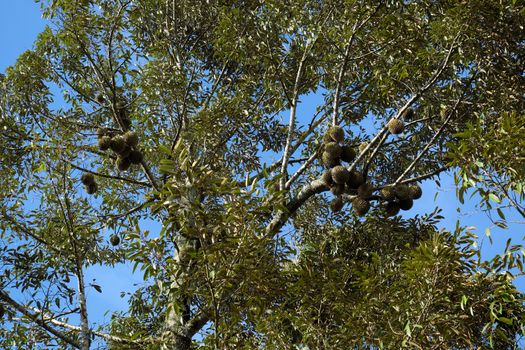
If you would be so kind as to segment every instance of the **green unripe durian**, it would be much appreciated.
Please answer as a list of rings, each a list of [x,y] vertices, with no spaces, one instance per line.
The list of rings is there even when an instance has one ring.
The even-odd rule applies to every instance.
[[[387,186],[380,190],[381,197],[385,200],[390,201],[391,201],[395,199],[396,197],[396,193],[393,187],[391,186]]]
[[[356,189],[361,185],[364,183],[364,178],[362,174],[361,173],[354,170],[355,171],[350,172],[350,176],[348,181],[347,182],[348,187],[352,189]]]
[[[348,163],[352,162],[356,157],[356,153],[353,148],[348,145],[345,145],[340,148],[342,149],[341,156],[341,160]]]
[[[413,200],[411,199],[407,199],[405,200],[401,200],[399,201],[399,205],[400,209],[405,210],[405,211],[410,210],[413,206]]]
[[[110,243],[113,245],[111,246],[116,246],[120,244],[120,238],[116,235],[111,235],[110,238]]]
[[[119,171],[125,171],[130,168],[131,163],[129,159],[128,158],[118,157],[116,161],[116,166]]]
[[[340,162],[338,158],[332,158],[330,154],[326,152],[323,152],[322,155],[322,161],[324,165],[328,168],[331,168],[340,164]]]
[[[332,186],[334,183],[331,172],[329,169],[328,171],[326,171],[322,174],[321,179],[327,186]]]
[[[86,192],[91,195],[96,193],[98,189],[98,185],[94,182],[87,185],[86,186]]]
[[[332,126],[328,131],[328,133],[334,142],[340,143],[344,141],[344,130],[339,126]]]
[[[409,186],[410,197],[415,200],[420,199],[422,196],[422,190],[420,186],[418,185],[411,185],[413,186]]]
[[[344,204],[343,200],[341,196],[336,196],[330,203],[330,208],[333,213],[338,212],[343,208]]]
[[[352,205],[353,209],[358,216],[364,216],[369,211],[370,207],[370,203],[366,200],[363,199],[359,197],[357,197],[352,201]]]
[[[396,194],[396,197],[401,200],[405,200],[410,199],[411,196],[410,191],[408,186],[404,184],[397,184],[394,189]]]
[[[348,170],[344,167],[340,165],[339,165],[337,166],[336,166],[331,169],[331,173],[333,181],[337,184],[342,184],[344,185],[350,178],[350,174]]]
[[[342,149],[340,145],[335,142],[330,142],[325,145],[324,152],[325,152],[329,154],[331,158],[335,159],[340,157],[342,152]]]
[[[83,184],[87,186],[93,183],[95,183],[95,179],[94,174],[86,172],[82,174],[80,179]]]
[[[128,156],[128,158],[131,163],[136,165],[141,163],[143,159],[143,154],[138,150],[131,150]]]
[[[116,136],[115,136],[111,139],[110,146],[111,150],[118,154],[119,153],[124,151],[127,145],[126,144],[122,136],[118,135]]]
[[[399,213],[400,209],[399,203],[394,201],[389,201],[385,206],[385,212],[386,216],[390,216],[389,217],[397,215]]]
[[[345,191],[345,185],[343,184],[334,184],[330,189],[333,195],[336,196],[341,196]]]
[[[138,137],[137,133],[132,131],[127,131],[123,136],[124,142],[129,146],[133,148],[137,146],[138,144]]]
[[[357,192],[358,192],[358,196],[363,199],[368,199],[372,196],[374,189],[372,185],[368,183],[363,183],[363,184],[359,186]]]
[[[98,145],[100,150],[103,151],[104,151],[110,148],[111,142],[111,138],[108,136],[103,136],[98,139]]]
[[[388,128],[391,133],[395,135],[402,133],[404,128],[404,124],[401,120],[394,118],[395,119],[391,119],[388,123]]]

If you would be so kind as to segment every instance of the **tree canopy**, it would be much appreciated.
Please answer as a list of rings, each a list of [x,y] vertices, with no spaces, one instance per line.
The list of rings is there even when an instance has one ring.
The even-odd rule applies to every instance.
[[[525,219],[523,200],[525,179],[524,112],[525,3],[520,0],[419,0],[415,1],[365,0],[295,1],[157,0],[39,0],[48,25],[29,50],[0,76],[0,175],[0,231],[2,236],[0,278],[0,343],[3,348],[130,349],[516,349],[525,331],[525,297],[512,283],[523,271],[525,249],[509,240],[505,250],[489,261],[482,260],[476,237],[467,226],[439,230],[440,210],[414,217],[397,214],[418,205],[422,193],[420,184],[444,173],[455,173],[459,201],[468,201],[471,193],[479,194],[483,208],[498,215],[497,226],[508,226],[501,207],[508,206]],[[110,269],[124,261],[131,264],[144,282],[130,293],[128,312],[113,312],[109,324],[93,327],[86,289],[104,290],[85,280],[85,270],[97,265]]]

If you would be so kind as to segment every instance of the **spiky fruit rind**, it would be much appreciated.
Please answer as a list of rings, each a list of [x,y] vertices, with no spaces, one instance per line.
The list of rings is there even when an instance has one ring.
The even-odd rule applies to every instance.
[[[111,140],[112,139],[108,136],[103,136],[98,139],[98,146],[101,151],[104,151],[110,148]]]
[[[129,159],[128,158],[118,157],[116,161],[116,166],[119,171],[125,171],[130,168],[131,163]]]
[[[352,202],[352,207],[355,212],[358,216],[362,216],[366,215],[370,208],[370,203],[366,200],[363,199],[359,197],[356,197]]]
[[[138,145],[138,141],[139,141],[137,133],[133,131],[127,131],[123,136],[124,142],[129,146],[134,148],[135,147]]]
[[[332,126],[328,131],[328,133],[334,142],[340,143],[344,141],[344,137],[345,137],[343,128],[342,128],[339,126]]]
[[[88,185],[94,183],[95,183],[95,179],[94,174],[86,172],[81,175],[80,179],[83,184],[87,186]]]
[[[343,184],[334,184],[334,185],[330,187],[330,190],[334,196],[338,196],[342,195],[345,191],[345,185]]]
[[[333,180],[336,184],[346,184],[350,177],[350,174],[348,170],[344,167],[340,165],[339,165],[332,168],[331,171],[332,176]]]
[[[107,136],[109,131],[105,128],[98,128],[96,132],[98,138],[100,138],[104,136]]]
[[[396,194],[394,188],[391,186],[387,186],[380,190],[381,197],[382,199],[390,201],[395,199],[396,198]]]
[[[115,136],[111,139],[110,146],[111,150],[115,152],[115,153],[119,153],[123,151],[126,147],[127,146],[122,136],[118,135],[116,136]]]
[[[321,179],[327,186],[330,186],[334,184],[333,177],[332,179],[332,174],[330,170],[329,170],[327,171],[326,171],[322,174]]]
[[[397,184],[394,189],[396,194],[396,197],[401,200],[405,200],[410,199],[410,191],[408,186],[404,184]]]
[[[409,107],[403,113],[403,118],[406,120],[412,120],[414,118],[415,112],[413,108]]]
[[[330,135],[331,134],[327,133],[323,135],[323,144],[325,144],[333,142],[333,140]]]
[[[113,245],[111,246],[116,246],[120,244],[120,238],[116,235],[111,235],[110,238],[110,243]]]
[[[357,189],[358,187],[364,183],[364,178],[362,174],[361,173],[354,170],[350,172],[350,176],[348,181],[347,182],[348,187],[353,189]]]
[[[400,200],[399,202],[399,206],[401,210],[406,210],[404,211],[410,210],[413,206],[413,200],[411,199],[407,199],[405,200]]]
[[[332,212],[339,212],[343,208],[344,204],[343,200],[341,196],[336,196],[330,203],[330,208]]]
[[[325,152],[323,152],[322,155],[322,161],[324,165],[328,168],[331,168],[340,164],[340,162],[338,158],[333,158],[329,153]]]
[[[131,150],[128,156],[128,158],[132,164],[136,165],[141,163],[143,159],[143,154],[138,150]]]
[[[86,192],[91,195],[96,193],[98,189],[98,186],[95,182],[87,185],[86,186]]]
[[[422,190],[420,186],[418,185],[412,185],[410,186],[409,187],[410,195],[411,199],[412,199],[416,200],[421,198],[422,196]]]
[[[339,158],[341,155],[342,150],[340,145],[335,142],[330,142],[325,145],[324,152],[328,153],[329,154],[331,158]]]
[[[128,157],[130,154],[132,150],[131,147],[129,147],[126,143],[126,145],[122,151],[118,152],[117,153],[119,157],[124,158]]]
[[[399,213],[400,209],[399,203],[395,201],[389,201],[385,206],[385,212],[386,216],[390,216],[389,217],[397,215]]]
[[[352,162],[355,158],[356,157],[356,153],[353,148],[348,145],[345,145],[341,147],[341,160],[348,163]]]
[[[373,193],[374,189],[372,185],[368,183],[364,183],[358,187],[357,192],[359,197],[363,199],[367,199],[371,197]]]
[[[395,119],[391,119],[388,123],[388,128],[390,132],[391,133],[395,135],[402,133],[404,128],[404,124],[401,120],[394,118]]]

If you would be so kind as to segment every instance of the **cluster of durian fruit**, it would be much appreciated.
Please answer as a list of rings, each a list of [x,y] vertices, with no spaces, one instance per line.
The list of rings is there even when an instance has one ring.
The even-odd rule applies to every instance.
[[[98,144],[100,151],[105,151],[109,149],[117,155],[116,164],[115,162],[116,168],[120,171],[126,171],[133,164],[140,164],[143,159],[143,154],[137,148],[139,140],[137,134],[133,131],[128,131],[123,134],[118,134],[105,128],[100,128],[97,130]]]
[[[413,201],[421,198],[422,194],[422,190],[420,186],[416,184],[412,185],[402,184],[398,184],[394,186],[386,186],[380,190],[380,198],[386,202],[384,206],[384,211],[387,216],[394,216],[398,214],[400,210],[410,210],[413,206]]]
[[[409,210],[413,205],[413,200],[418,199],[422,196],[422,189],[417,185],[409,186],[405,184],[399,184],[395,186],[388,186],[381,189],[379,196],[373,196],[376,190],[372,184],[366,182],[366,178],[363,174],[355,170],[350,171],[345,167],[341,165],[341,162],[351,163],[356,157],[356,151],[350,146],[344,144],[344,130],[338,126],[333,126],[328,130],[323,139],[323,144],[322,163],[329,169],[322,175],[321,179],[329,188],[334,197],[330,204],[330,209],[334,212],[340,211],[343,207],[345,203],[343,197],[344,194],[352,196],[352,208],[358,216],[363,216],[369,211],[371,206],[370,201],[373,199],[385,201],[384,211],[387,216],[394,216],[398,214],[400,210]],[[395,133],[400,133],[404,130],[402,120],[394,119],[400,123],[394,122],[388,125],[390,132]]]
[[[331,201],[330,206],[332,211],[337,212],[341,210],[344,205],[343,194],[357,194],[357,196],[352,202],[352,207],[356,214],[361,216],[366,214],[370,208],[369,200],[373,192],[373,187],[365,182],[364,176],[359,171],[348,171],[346,167],[342,166],[341,162],[351,163],[356,158],[356,152],[350,145],[344,144],[345,139],[344,130],[339,126],[333,126],[328,130],[323,139],[323,148],[322,159],[323,163],[328,169],[322,176],[322,180],[330,189],[335,198]]]

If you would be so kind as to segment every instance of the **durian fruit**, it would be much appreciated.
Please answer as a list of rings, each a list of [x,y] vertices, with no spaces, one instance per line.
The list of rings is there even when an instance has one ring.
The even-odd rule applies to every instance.
[[[397,184],[394,189],[396,196],[399,200],[406,200],[411,198],[411,196],[409,188],[406,184]]]
[[[98,145],[100,150],[103,151],[104,151],[110,148],[111,142],[111,138],[108,136],[103,136],[98,139]]]
[[[94,174],[86,172],[85,172],[81,175],[80,179],[83,184],[87,186],[91,184],[95,183],[95,179]]]
[[[344,141],[344,130],[339,126],[332,126],[328,131],[328,133],[334,142],[341,143]]]
[[[330,142],[325,145],[324,152],[328,153],[329,154],[331,158],[335,159],[340,157],[342,152],[342,148],[341,147],[338,143],[334,142]]]
[[[124,142],[129,146],[133,148],[137,146],[138,144],[138,136],[136,132],[132,131],[127,131],[123,136]]]
[[[404,199],[406,200],[401,200],[399,201],[399,205],[400,209],[405,210],[405,211],[410,210],[413,206],[413,200],[411,199]]]
[[[348,170],[344,167],[340,165],[339,165],[337,166],[336,166],[331,169],[331,173],[333,181],[337,184],[342,184],[344,185],[350,178],[350,174]]]
[[[96,193],[98,189],[98,186],[96,182],[94,182],[87,185],[86,186],[86,192],[91,195]]]
[[[326,171],[322,174],[321,179],[327,186],[332,186],[334,183],[332,176],[332,174],[330,170]]]
[[[324,165],[328,168],[331,168],[340,164],[340,162],[338,158],[332,158],[330,154],[326,152],[323,152],[322,155],[322,161]]]
[[[341,196],[336,196],[330,203],[330,208],[333,213],[338,212],[342,209],[344,204],[343,200]]]
[[[418,185],[411,185],[410,187],[409,185],[410,198],[414,200],[420,199],[422,196],[422,190],[420,186]]]
[[[116,161],[116,166],[119,171],[125,171],[130,168],[131,163],[129,159],[129,158],[118,157]]]
[[[101,104],[105,103],[105,99],[103,95],[102,94],[98,94],[96,97],[96,101]]]
[[[363,199],[368,199],[372,196],[374,189],[372,185],[368,183],[364,183],[358,187],[357,192],[359,197]]]
[[[387,126],[390,132],[391,133],[395,135],[402,133],[404,128],[404,124],[401,120],[394,118],[389,121]]]
[[[109,240],[112,245],[112,246],[116,246],[120,244],[120,238],[116,235],[111,235]]]
[[[356,189],[361,185],[364,183],[364,178],[362,174],[361,173],[354,170],[350,172],[349,180],[347,182],[348,187],[352,189]]]
[[[353,209],[358,216],[363,216],[369,211],[370,207],[370,203],[366,200],[359,197],[357,197],[352,201],[352,205]]]
[[[132,150],[131,147],[129,147],[126,143],[126,145],[123,150],[117,153],[119,157],[123,158],[127,158],[130,154]]]
[[[109,131],[105,128],[98,128],[96,132],[98,138],[100,138],[104,136],[107,136]]]
[[[348,145],[345,145],[341,147],[342,152],[341,153],[341,160],[348,163],[352,162],[356,157],[356,154],[353,148]]]
[[[328,132],[327,133],[323,135],[323,144],[325,144],[333,142],[333,140]]]
[[[341,196],[345,191],[345,185],[343,184],[334,184],[330,189],[333,195],[336,196]]]
[[[116,136],[115,136],[111,139],[110,146],[111,150],[118,154],[118,153],[123,152],[127,145],[126,144],[123,137],[119,135]]]
[[[362,153],[368,145],[370,143],[366,142],[363,142],[359,145],[358,150],[359,148],[359,153]]]
[[[122,119],[122,123],[125,130],[126,130],[130,129],[132,125],[131,120],[127,117]]]
[[[384,200],[391,201],[395,199],[396,195],[394,188],[391,186],[387,186],[383,188],[382,188],[380,192],[381,196]]]
[[[386,203],[385,208],[385,213],[388,217],[397,215],[399,213],[400,209],[399,203],[395,201],[390,201]]]
[[[404,120],[412,120],[414,118],[415,112],[413,108],[409,107],[403,112],[403,116]]]
[[[136,165],[141,163],[143,159],[143,154],[138,150],[131,150],[127,158],[128,158],[131,163],[132,164]]]

